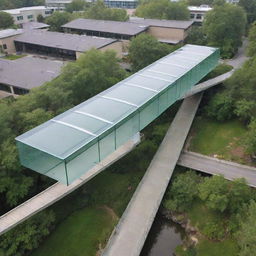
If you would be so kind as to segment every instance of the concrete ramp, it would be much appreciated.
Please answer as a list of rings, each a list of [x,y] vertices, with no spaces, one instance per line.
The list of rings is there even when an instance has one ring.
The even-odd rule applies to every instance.
[[[140,253],[152,224],[172,175],[174,169],[178,160],[186,138],[201,100],[202,94],[198,94],[196,95],[185,99],[180,108],[176,116],[167,132],[165,137],[138,187],[113,233],[102,255],[107,256],[138,256]]]

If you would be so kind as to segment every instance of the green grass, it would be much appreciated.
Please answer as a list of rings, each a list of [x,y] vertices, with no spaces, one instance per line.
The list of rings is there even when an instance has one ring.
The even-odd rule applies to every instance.
[[[189,150],[203,154],[211,156],[216,155],[220,158],[239,162],[244,163],[248,160],[244,156],[244,149],[242,145],[243,136],[244,136],[246,132],[246,128],[237,120],[233,120],[225,122],[219,122],[212,120],[197,117],[193,125],[192,130],[192,138],[190,144]]]
[[[99,208],[85,208],[75,212],[71,215],[56,228],[53,232],[43,243],[38,250],[35,251],[30,255],[35,256],[94,256],[99,248],[98,249],[99,243],[103,245],[108,237],[112,231],[116,221],[105,209]]]
[[[203,228],[208,222],[212,222],[212,221],[216,222],[220,222],[220,225],[223,225],[223,220],[222,216],[218,213],[208,209],[200,200],[194,202],[191,208],[189,208],[187,213],[192,225],[198,227],[201,231]],[[203,215],[203,219],[202,217]]]
[[[10,60],[14,60],[27,56],[25,55],[7,55],[7,56],[3,58]]]
[[[239,251],[237,244],[233,240],[229,239],[228,239],[221,242],[214,242],[206,240],[201,240],[197,246],[196,247],[197,252],[197,256],[237,256]]]

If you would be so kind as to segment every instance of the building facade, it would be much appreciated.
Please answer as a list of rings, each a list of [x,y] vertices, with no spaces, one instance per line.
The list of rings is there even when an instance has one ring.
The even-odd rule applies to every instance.
[[[29,53],[47,56],[69,60],[76,60],[83,53],[93,48],[98,49],[104,51],[108,49],[112,49],[116,51],[118,56],[121,57],[122,55],[122,44],[118,40],[106,38],[102,38],[83,35],[61,33],[57,32],[52,32],[41,30],[31,30],[25,32],[14,39],[15,44],[17,52]]]
[[[208,14],[206,13],[212,10],[212,8],[210,6],[206,5],[202,5],[200,6],[190,6],[188,7],[190,14],[190,20],[194,21],[198,23],[202,23],[206,14]]]
[[[17,9],[3,10],[5,12],[10,14],[13,18],[14,22],[16,25],[20,25],[29,22],[36,22],[39,15],[42,15],[43,17],[47,17],[51,15],[52,13],[51,9],[48,8],[44,6],[34,6],[32,7],[26,7]]]
[[[0,33],[0,52],[5,55],[14,54],[16,51],[15,47],[14,40],[17,36],[23,33],[23,30],[21,29],[7,29],[5,30],[1,30]]]
[[[136,9],[138,4],[138,0],[104,0],[105,5],[110,8],[115,8],[132,9]]]

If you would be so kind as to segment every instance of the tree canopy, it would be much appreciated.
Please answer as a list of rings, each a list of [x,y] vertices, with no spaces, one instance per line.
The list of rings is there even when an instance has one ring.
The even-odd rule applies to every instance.
[[[256,242],[255,244],[256,238],[256,221],[255,223],[256,215],[256,203],[255,201],[251,201],[251,202],[246,213],[245,212],[246,216],[241,217],[241,224],[240,222],[241,228],[240,230],[237,234],[237,240],[239,245],[241,249],[239,256],[250,256],[255,254],[256,248]]]
[[[213,46],[220,47],[221,53],[224,58],[229,58],[233,56],[242,42],[242,37],[245,32],[246,20],[246,16],[245,12],[241,7],[229,4],[215,6],[213,10],[209,11],[206,15],[203,24],[203,30],[207,37],[208,45]],[[236,21],[239,20],[239,22]]]
[[[136,15],[140,17],[158,19],[180,20],[188,20],[189,18],[189,11],[186,4],[183,2],[172,2],[168,0],[150,0],[152,1],[148,1],[144,2],[137,7],[136,11]]]
[[[242,7],[243,7],[247,14],[247,19],[249,24],[255,21],[256,19],[256,0],[239,0],[239,3],[238,4]]]
[[[71,13],[75,11],[83,11],[88,4],[86,1],[82,0],[72,0],[72,2],[68,4],[67,3],[66,10],[66,11]]]
[[[150,64],[174,50],[174,47],[163,44],[157,41],[157,39],[150,35],[146,34],[142,34],[134,38],[133,38],[130,44],[129,49],[129,59],[131,62],[133,71],[137,71]]]
[[[124,9],[107,8],[104,3],[104,2],[99,0],[96,2],[91,4],[91,6],[85,10],[84,14],[81,15],[86,18],[105,20],[124,21],[128,20],[128,16],[126,10]]]
[[[61,26],[71,21],[72,17],[70,13],[66,12],[55,11],[52,15],[46,18],[45,21],[49,26],[50,24],[50,30],[53,31],[62,31],[62,30]]]
[[[32,6],[44,5],[45,3],[45,1],[43,0],[1,0],[0,3],[0,8],[1,10],[8,9],[19,8],[23,7]]]
[[[14,21],[12,16],[8,13],[1,11],[0,12],[0,29],[4,29],[12,27],[14,25]]]

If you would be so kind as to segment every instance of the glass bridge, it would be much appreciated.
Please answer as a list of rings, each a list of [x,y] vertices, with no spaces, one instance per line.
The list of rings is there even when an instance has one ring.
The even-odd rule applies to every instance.
[[[219,50],[211,47],[190,45],[186,45],[157,61],[138,72],[88,100],[35,128],[21,135],[16,138],[21,164],[26,167],[68,185],[77,179],[107,156],[114,152],[117,148],[124,144],[156,118],[169,107],[178,100],[206,75],[218,64],[219,56]]]

